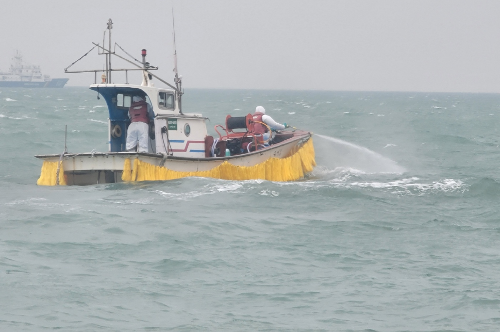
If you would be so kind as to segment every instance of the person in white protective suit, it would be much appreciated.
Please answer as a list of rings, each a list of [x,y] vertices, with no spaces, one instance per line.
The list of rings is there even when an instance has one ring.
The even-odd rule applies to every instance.
[[[271,134],[269,131],[267,125],[272,130],[282,130],[289,127],[286,123],[282,124],[278,123],[270,116],[265,114],[265,109],[261,106],[257,106],[254,115],[253,113],[254,129],[254,133],[258,135],[262,135],[263,142],[267,143],[269,139]],[[267,126],[263,125],[264,122]]]
[[[149,125],[154,119],[154,114],[151,106],[140,96],[133,96],[132,103],[129,109],[129,116],[131,123],[127,130],[126,150],[131,151],[135,150],[138,144],[138,152],[149,152]]]

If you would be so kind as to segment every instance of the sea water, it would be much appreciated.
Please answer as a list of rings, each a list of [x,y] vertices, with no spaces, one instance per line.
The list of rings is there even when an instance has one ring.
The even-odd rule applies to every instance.
[[[318,166],[305,180],[287,183],[189,178],[165,182],[122,183],[77,187],[42,187],[36,185],[42,162],[33,155],[64,152],[66,124],[68,152],[108,151],[108,116],[104,101],[87,88],[68,87],[61,89],[0,89],[0,331],[9,331],[341,331],[497,331],[500,325],[500,213],[499,138],[500,94],[474,94],[209,90],[186,90],[183,110],[207,115],[210,134],[216,124],[223,124],[226,114],[245,115],[261,104],[276,121],[313,132]]]

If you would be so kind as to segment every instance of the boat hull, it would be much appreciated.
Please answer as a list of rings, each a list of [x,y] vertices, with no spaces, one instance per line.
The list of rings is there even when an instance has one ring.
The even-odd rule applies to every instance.
[[[69,79],[65,78],[56,78],[49,81],[38,82],[28,81],[4,81],[0,80],[0,87],[15,87],[20,88],[18,87],[25,88],[63,88]]]
[[[127,160],[131,161],[129,170],[133,171],[135,158],[148,165],[164,168],[170,171],[186,174],[194,174],[186,176],[203,176],[204,172],[209,172],[225,163],[242,168],[249,168],[262,164],[271,159],[283,159],[292,155],[311,138],[311,134],[307,132],[298,132],[294,137],[264,149],[249,153],[233,156],[205,158],[189,158],[146,153],[128,152],[88,153],[56,155],[40,155],[34,156],[50,163],[62,162],[61,168],[64,172],[66,185],[86,185],[123,182],[123,172],[126,167]]]

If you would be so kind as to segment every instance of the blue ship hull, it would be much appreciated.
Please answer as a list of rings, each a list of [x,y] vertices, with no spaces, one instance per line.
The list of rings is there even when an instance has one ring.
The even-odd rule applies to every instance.
[[[0,87],[12,87],[35,88],[62,88],[66,84],[69,79],[65,78],[56,78],[46,82],[40,82],[18,81],[1,81],[0,79]]]

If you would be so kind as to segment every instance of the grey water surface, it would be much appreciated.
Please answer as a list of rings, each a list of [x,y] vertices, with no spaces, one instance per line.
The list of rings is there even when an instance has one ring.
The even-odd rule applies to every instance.
[[[500,94],[480,94],[209,90],[186,90],[184,109],[210,117],[209,130],[214,135],[213,126],[224,122],[226,114],[245,115],[261,105],[278,121],[313,132],[318,166],[308,178],[298,182],[237,181],[191,178],[165,182],[124,183],[81,187],[41,187],[36,185],[42,162],[32,157],[36,154],[61,153],[64,149],[64,127],[68,125],[68,152],[107,151],[107,111],[103,100],[86,88],[67,87],[63,89],[0,89],[0,331],[353,331],[496,331],[500,325],[500,213],[499,138]]]

